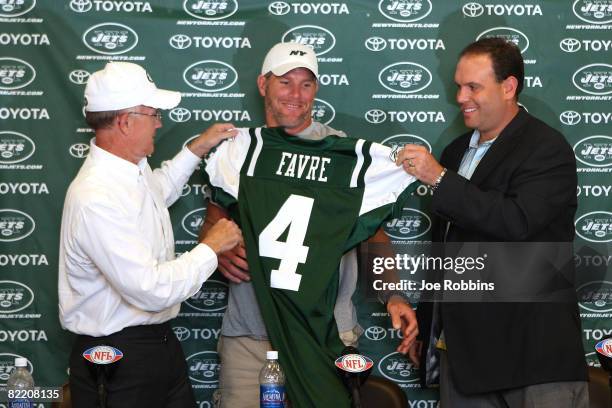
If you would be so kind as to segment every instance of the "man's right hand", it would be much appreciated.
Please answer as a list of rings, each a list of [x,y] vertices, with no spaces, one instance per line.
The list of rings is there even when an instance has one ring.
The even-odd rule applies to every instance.
[[[233,248],[218,255],[218,268],[222,275],[227,278],[230,282],[236,283],[240,283],[244,281],[250,281],[250,277],[246,253],[244,245],[238,245]],[[207,233],[218,220],[230,218],[225,210],[211,202],[208,206],[204,224],[202,228],[202,233]]]
[[[218,256],[221,253],[232,249],[243,242],[241,230],[238,227],[233,221],[226,219],[221,219],[208,230],[199,242],[208,245]]]
[[[222,275],[232,282],[236,283],[240,283],[244,281],[250,281],[250,275],[248,271],[248,265],[246,257],[246,251],[243,245],[239,245],[230,250],[218,255],[218,268]]]

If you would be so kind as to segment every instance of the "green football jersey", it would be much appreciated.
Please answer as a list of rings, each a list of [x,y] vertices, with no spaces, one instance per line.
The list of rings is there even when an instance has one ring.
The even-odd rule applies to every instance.
[[[389,147],[363,140],[330,136],[318,141],[305,140],[289,135],[279,128],[240,129],[236,137],[223,143],[207,158],[204,172],[213,191],[213,200],[229,209],[242,228],[252,280],[270,341],[279,352],[279,360],[286,374],[289,397],[294,407],[349,407],[349,397],[337,374],[334,364],[343,347],[339,339],[333,313],[338,285],[338,265],[344,252],[371,236],[391,213],[393,205],[414,178],[395,165]]]

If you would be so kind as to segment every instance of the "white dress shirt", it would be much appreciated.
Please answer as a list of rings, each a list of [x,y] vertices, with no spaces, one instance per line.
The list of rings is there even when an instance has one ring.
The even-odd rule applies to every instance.
[[[153,171],[144,158],[137,165],[120,158],[96,146],[93,138],[89,155],[68,189],[64,205],[61,229],[58,284],[60,321],[63,327],[71,332],[98,337],[111,334],[130,326],[163,323],[177,316],[182,301],[197,293],[203,283],[217,268],[217,256],[208,246],[201,244],[175,260],[174,239],[170,218],[167,208],[178,199],[183,187],[201,159],[185,148],[171,160],[163,163],[161,168]]]

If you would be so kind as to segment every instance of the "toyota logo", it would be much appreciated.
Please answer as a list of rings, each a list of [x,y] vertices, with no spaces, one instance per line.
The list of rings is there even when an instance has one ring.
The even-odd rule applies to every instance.
[[[377,326],[370,326],[372,327],[368,327],[365,331],[365,335],[368,339],[373,341],[377,341],[381,340],[385,338],[387,334],[387,332],[383,327]]]
[[[75,12],[82,13],[89,11],[92,7],[93,5],[91,0],[72,0],[69,4],[71,10]]]
[[[169,118],[175,122],[182,123],[187,121],[190,120],[191,116],[191,112],[187,109],[182,107],[178,107],[173,109],[169,112]]]
[[[290,5],[287,3],[283,1],[275,1],[269,5],[268,9],[270,13],[279,16],[288,14],[290,10]]]
[[[175,335],[179,341],[183,341],[188,339],[190,336],[190,330],[185,327],[174,327],[173,330]]]
[[[559,118],[562,123],[566,125],[570,126],[578,124],[581,120],[581,117],[579,113],[575,111],[565,111],[560,114]]]
[[[472,2],[466,4],[462,7],[462,11],[465,16],[470,17],[477,17],[481,16],[484,12],[484,7],[480,4],[478,3]]]
[[[84,70],[83,70],[77,69],[79,70],[74,70],[69,73],[69,80],[73,83],[80,85],[86,84],[87,81],[90,75],[90,73]]]
[[[572,38],[565,38],[560,41],[560,49],[566,52],[571,53],[579,51],[581,47],[580,41],[578,39]]]
[[[365,40],[365,47],[369,50],[374,52],[381,51],[385,49],[387,45],[387,43],[385,39],[380,37],[371,37]]]
[[[89,149],[89,145],[88,145],[84,143],[77,143],[70,146],[69,151],[70,155],[76,158],[80,159],[84,158],[88,155]]]
[[[190,37],[184,34],[175,34],[177,35],[173,35],[169,40],[169,43],[173,48],[178,49],[185,49],[191,46],[192,41]]]
[[[364,116],[367,122],[374,124],[379,124],[385,121],[386,119],[387,114],[383,111],[379,109],[372,109],[368,111],[367,111]]]

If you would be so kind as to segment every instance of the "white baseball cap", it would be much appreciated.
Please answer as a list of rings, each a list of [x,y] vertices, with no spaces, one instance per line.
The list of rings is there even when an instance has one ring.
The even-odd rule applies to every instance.
[[[85,91],[85,110],[89,112],[114,111],[142,105],[158,109],[171,109],[179,104],[181,97],[181,93],[167,90],[158,89],[144,68],[134,63],[110,61],[103,69],[92,74],[88,80]]]
[[[279,43],[273,46],[267,54],[264,60],[261,73],[264,75],[270,72],[277,76],[281,76],[296,68],[304,68],[309,69],[318,79],[318,66],[316,54],[313,49],[307,46],[300,44],[288,42],[289,43]]]

